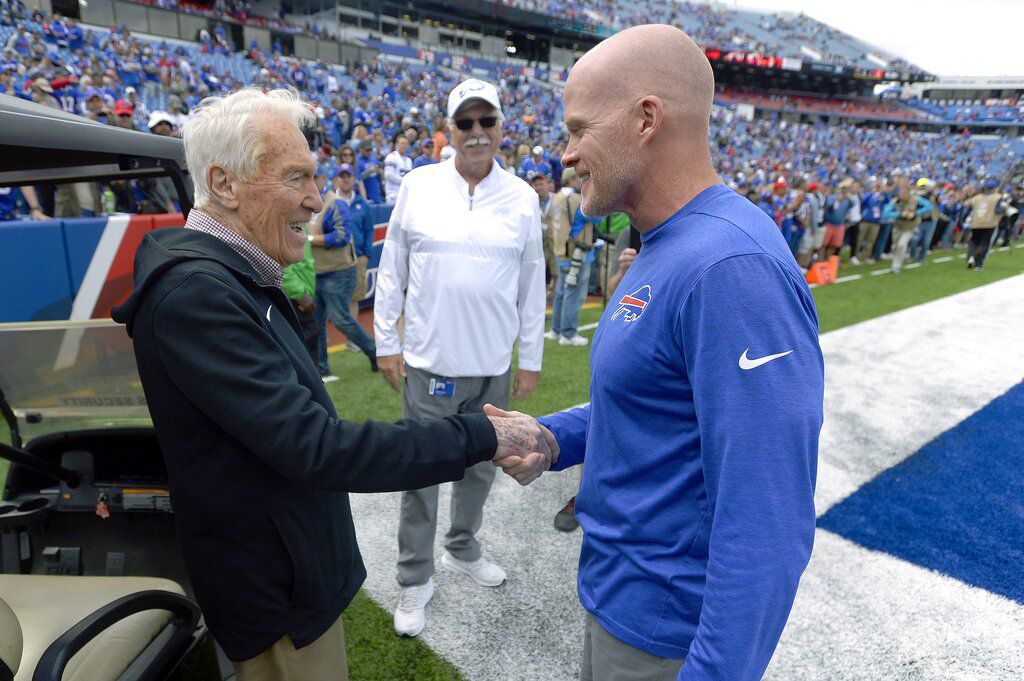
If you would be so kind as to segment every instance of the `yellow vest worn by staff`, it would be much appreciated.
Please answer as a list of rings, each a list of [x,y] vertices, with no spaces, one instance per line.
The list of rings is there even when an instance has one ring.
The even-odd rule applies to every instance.
[[[590,244],[594,243],[592,223],[585,223],[582,233],[575,239],[570,238],[573,223],[576,213],[582,202],[582,195],[575,191],[569,192],[561,191],[556,195],[554,204],[551,209],[554,228],[552,240],[552,247],[555,257],[564,260],[572,258],[572,245],[576,242]]]
[[[965,207],[970,206],[972,210],[970,220],[970,229],[989,229],[997,227],[1001,216],[996,211],[1002,195],[998,192],[994,191],[977,194],[964,202]]]
[[[911,191],[907,200],[902,202],[897,196],[896,201],[896,206],[900,216],[894,220],[893,227],[893,232],[900,232],[908,230],[916,229],[922,220],[922,216],[918,215],[919,199],[921,195],[917,192]],[[912,212],[914,216],[911,220],[901,217],[904,212]]]
[[[315,266],[315,272],[319,274],[347,269],[356,264],[356,255],[353,241],[350,239],[349,243],[341,248],[331,248],[313,243],[312,248]],[[319,213],[314,215],[308,224],[308,230],[310,234],[321,236],[324,234],[322,221],[330,206],[336,201],[341,202],[340,198],[331,190],[327,190],[323,196],[324,209]]]

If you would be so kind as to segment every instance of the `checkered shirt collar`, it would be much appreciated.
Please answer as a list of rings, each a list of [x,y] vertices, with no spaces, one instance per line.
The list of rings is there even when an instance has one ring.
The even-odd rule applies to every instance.
[[[201,210],[191,209],[185,228],[202,232],[218,238],[242,256],[256,271],[265,283],[280,287],[283,277],[283,268],[261,250],[232,229],[226,227]]]

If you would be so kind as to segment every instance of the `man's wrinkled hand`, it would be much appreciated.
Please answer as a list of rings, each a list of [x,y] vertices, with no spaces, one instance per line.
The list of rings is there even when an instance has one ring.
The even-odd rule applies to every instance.
[[[403,359],[401,353],[391,355],[377,356],[377,363],[382,376],[396,392],[401,392],[401,386],[403,381],[406,376],[406,371]]]
[[[493,462],[522,485],[526,485],[540,477],[557,459],[559,450],[556,440],[551,432],[539,424],[534,418],[518,412],[509,412],[487,404],[484,408],[484,413],[490,420],[495,429],[498,440],[498,447]]]

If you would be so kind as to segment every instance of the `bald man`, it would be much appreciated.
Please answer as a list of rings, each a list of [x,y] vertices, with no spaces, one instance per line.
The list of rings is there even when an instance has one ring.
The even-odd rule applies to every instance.
[[[702,52],[686,35],[673,27],[650,25],[624,30],[587,53],[573,68],[564,93],[564,114],[570,137],[562,162],[582,177],[583,212],[592,217],[622,210],[642,234],[642,249],[617,288],[593,339],[591,404],[541,420],[556,435],[561,452],[555,470],[586,462],[575,511],[584,532],[578,579],[579,597],[587,613],[581,680],[760,679],[773,653],[811,552],[815,523],[813,498],[823,403],[823,367],[814,300],[777,226],[765,213],[723,185],[712,168],[708,144],[708,125],[714,87],[713,72]]]

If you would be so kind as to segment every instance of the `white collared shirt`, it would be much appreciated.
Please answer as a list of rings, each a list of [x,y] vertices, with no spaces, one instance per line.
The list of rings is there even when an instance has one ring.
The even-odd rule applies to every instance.
[[[374,330],[378,356],[402,353],[408,365],[444,377],[500,376],[510,367],[513,344],[519,339],[519,369],[539,372],[542,363],[544,318],[546,303],[540,214],[536,192],[525,181],[502,171],[496,163],[470,196],[466,180],[459,174],[453,158],[441,163],[426,165],[409,172],[402,184],[391,217],[377,275],[374,310]],[[404,346],[398,334],[397,320],[405,310]]]

